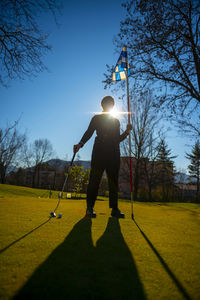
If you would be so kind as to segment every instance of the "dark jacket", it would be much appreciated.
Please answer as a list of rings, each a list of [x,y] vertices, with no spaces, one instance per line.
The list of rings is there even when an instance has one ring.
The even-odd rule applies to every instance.
[[[125,133],[120,134],[120,124],[119,120],[107,113],[101,113],[103,114],[96,115],[93,117],[86,132],[84,134],[80,142],[82,146],[90,139],[96,129],[96,135],[95,142],[93,150],[100,151],[104,149],[107,151],[119,151],[119,146],[120,142],[124,140],[127,136],[128,135],[128,131],[123,132]]]

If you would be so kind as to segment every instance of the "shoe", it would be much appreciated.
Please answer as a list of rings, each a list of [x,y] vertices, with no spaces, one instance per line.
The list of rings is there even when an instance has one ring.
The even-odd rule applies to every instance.
[[[125,215],[122,213],[121,212],[119,209],[112,209],[111,216],[114,217],[121,218],[125,218]]]
[[[87,208],[85,217],[92,218],[96,218],[96,214],[94,210],[91,208]]]

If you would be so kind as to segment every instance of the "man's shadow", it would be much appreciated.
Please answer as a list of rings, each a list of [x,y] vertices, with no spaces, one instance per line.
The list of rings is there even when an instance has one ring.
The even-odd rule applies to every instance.
[[[102,236],[98,241],[96,247],[93,245],[91,231],[92,220],[85,218],[77,223],[61,245],[56,248],[43,264],[38,267],[27,282],[21,289],[13,299],[96,299],[146,299],[142,284],[139,277],[138,272],[131,253],[124,239],[120,229],[120,225],[118,220],[114,218],[109,218],[106,230]]]

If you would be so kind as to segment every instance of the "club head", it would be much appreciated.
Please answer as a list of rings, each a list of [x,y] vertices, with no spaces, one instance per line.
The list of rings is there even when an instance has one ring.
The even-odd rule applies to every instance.
[[[50,217],[56,217],[56,216],[55,212],[51,212],[50,215]]]

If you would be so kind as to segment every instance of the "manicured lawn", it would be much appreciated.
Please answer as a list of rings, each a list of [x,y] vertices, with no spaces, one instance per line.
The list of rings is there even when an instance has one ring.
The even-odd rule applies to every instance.
[[[56,205],[58,199],[38,198],[41,192],[24,188],[0,185],[0,299],[124,299],[200,299],[200,206],[193,204],[164,204],[134,203],[135,223],[130,216],[130,204],[126,202],[119,202],[120,209],[127,215],[125,219],[118,220],[110,217],[110,212],[107,201],[97,201],[95,208],[98,217],[92,220],[83,218],[85,213],[85,200],[63,200],[58,211],[64,215],[61,219],[49,219],[49,214]]]

